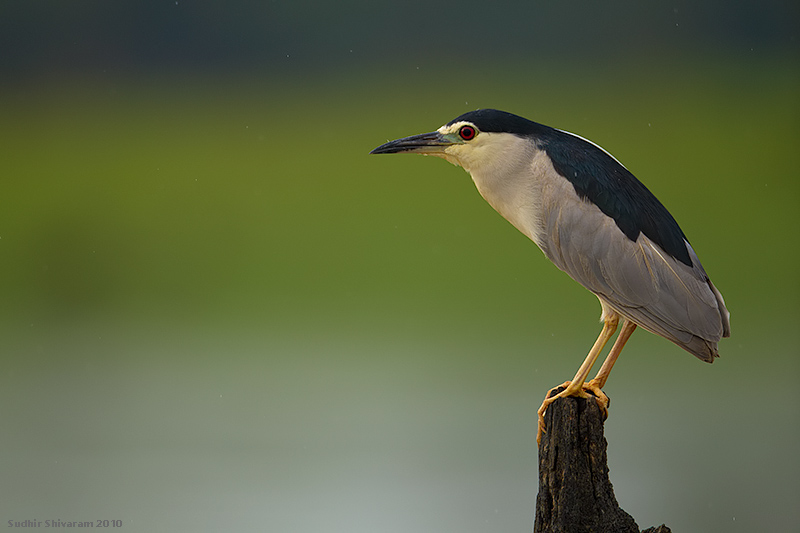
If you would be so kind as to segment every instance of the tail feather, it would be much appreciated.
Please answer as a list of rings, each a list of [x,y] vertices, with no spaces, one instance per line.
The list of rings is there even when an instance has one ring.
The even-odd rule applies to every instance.
[[[715,358],[719,357],[717,343],[706,340],[694,335],[688,343],[684,343],[670,338],[673,342],[685,350],[691,353],[703,361],[712,364]]]

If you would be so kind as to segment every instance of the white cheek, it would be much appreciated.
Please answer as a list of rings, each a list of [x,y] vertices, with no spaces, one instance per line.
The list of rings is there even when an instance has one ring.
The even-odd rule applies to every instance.
[[[450,147],[462,165],[468,172],[489,173],[503,175],[508,171],[507,167],[516,163],[519,158],[514,155],[524,152],[526,145],[525,141],[510,135],[496,133],[479,137],[472,143]]]

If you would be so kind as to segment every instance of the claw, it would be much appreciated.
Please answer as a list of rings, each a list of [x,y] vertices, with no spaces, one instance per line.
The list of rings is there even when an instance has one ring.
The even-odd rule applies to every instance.
[[[596,383],[594,379],[584,384],[583,389],[592,393],[596,400],[603,414],[605,420],[608,416],[608,408],[610,404],[610,398],[601,390],[601,386]]]
[[[537,440],[537,445],[541,445],[541,437],[546,431],[546,427],[544,421],[544,415],[547,409],[556,399],[570,396],[583,398],[594,397],[603,414],[605,420],[608,416],[608,409],[610,399],[593,380],[583,384],[579,387],[573,387],[571,382],[567,381],[560,385],[551,389],[548,392],[545,399],[537,412],[538,417]],[[563,390],[554,394],[554,392],[563,387]]]

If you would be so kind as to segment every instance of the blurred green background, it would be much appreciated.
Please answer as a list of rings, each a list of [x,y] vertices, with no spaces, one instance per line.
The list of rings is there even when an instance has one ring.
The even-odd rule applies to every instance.
[[[470,109],[495,107],[586,136],[610,151],[650,187],[679,221],[732,311],[733,336],[720,344],[721,359],[709,366],[648,332],[634,335],[606,388],[613,401],[606,428],[611,476],[620,504],[643,528],[665,522],[676,531],[790,531],[798,525],[800,406],[794,386],[798,372],[800,100],[797,4],[790,2],[694,3],[544,3],[192,2],[4,2],[0,8],[0,185],[0,317],[0,522],[121,520],[125,531],[414,532],[531,531],[537,486],[536,411],[547,388],[571,378],[600,329],[598,301],[546,261],[537,248],[483,202],[465,172],[434,158],[367,156],[370,149],[392,138],[429,131]]]

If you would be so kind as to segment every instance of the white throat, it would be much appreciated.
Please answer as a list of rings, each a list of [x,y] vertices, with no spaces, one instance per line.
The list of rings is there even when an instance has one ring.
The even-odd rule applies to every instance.
[[[538,149],[530,140],[509,133],[489,133],[483,132],[469,145],[452,145],[445,150],[446,159],[462,167],[469,172],[479,192],[492,207],[524,234],[539,244],[541,201],[541,184],[530,177],[544,174],[546,168],[531,168],[543,165],[552,166],[543,151]]]

